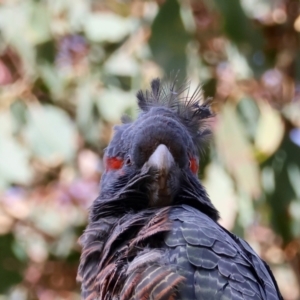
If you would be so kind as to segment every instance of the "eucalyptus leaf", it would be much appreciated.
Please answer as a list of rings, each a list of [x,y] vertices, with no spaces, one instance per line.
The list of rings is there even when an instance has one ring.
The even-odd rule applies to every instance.
[[[267,160],[262,165],[263,168],[271,168],[273,172],[274,189],[266,195],[266,199],[272,209],[270,212],[270,217],[274,228],[283,238],[285,242],[290,240],[293,236],[296,237],[295,233],[300,230],[295,230],[295,226],[300,227],[300,223],[298,219],[293,219],[289,212],[290,206],[299,196],[300,159],[300,148],[291,141],[286,134],[278,150]]]
[[[76,122],[78,126],[80,131],[84,137],[87,142],[96,146],[99,146],[99,141],[101,130],[101,125],[100,115],[97,109],[97,90],[96,83],[91,80],[89,81],[85,81],[80,83],[78,87],[75,95],[75,99],[77,104],[76,115]]]
[[[29,11],[28,10],[25,2],[21,6],[15,5],[8,5],[0,7],[0,23],[1,33],[5,39],[5,41],[11,45],[20,56],[23,64],[23,66],[26,76],[33,77],[35,72],[35,54],[36,56],[34,45],[32,39],[32,34],[29,28],[28,21],[28,15],[25,13]],[[12,19],[13,21],[13,27],[12,24]],[[18,33],[22,32],[22,34]]]
[[[298,198],[291,202],[290,206],[289,207],[289,211],[290,215],[294,218],[290,221],[292,222],[291,227],[291,231],[294,237],[295,236],[300,236],[300,198]]]
[[[22,265],[18,260],[14,254],[12,250],[12,246],[14,241],[14,237],[12,234],[8,234],[0,237],[0,250],[1,254],[0,259],[0,292],[1,294],[8,291],[12,286],[17,284],[22,281],[22,277],[20,272]]]
[[[248,43],[252,42],[251,46],[257,48],[261,48],[262,44],[262,37],[260,31],[257,30],[246,16],[245,12],[243,10],[241,5],[240,0],[232,0],[229,6],[227,1],[221,0],[214,0],[215,3],[219,10],[222,12],[224,29],[225,31],[231,39],[233,41],[237,43]]]
[[[13,183],[26,184],[30,183],[32,176],[32,171],[29,164],[29,151],[22,146],[13,139],[9,137],[5,137],[0,135],[0,153],[1,151],[0,160],[0,185],[5,185],[9,183]]]
[[[246,15],[241,5],[240,0],[231,0],[229,5],[227,1],[221,0],[214,0],[215,4],[221,13],[221,20],[223,21],[222,28],[231,41],[232,42],[239,46],[240,49],[245,53],[248,60],[249,64],[252,68],[255,74],[261,74],[265,68],[267,60],[262,50],[264,42],[262,33]]]
[[[29,109],[27,124],[25,130],[25,135],[30,146],[34,154],[40,158],[48,160],[50,164],[52,160],[59,159],[65,161],[71,160],[74,157],[76,149],[76,135],[74,125],[66,113],[59,108],[48,105],[41,106],[31,105]]]
[[[216,207],[220,213],[220,223],[224,226],[229,230],[233,228],[237,212],[237,196],[234,189],[234,183],[232,179],[226,171],[218,164],[213,162],[206,167],[205,174],[205,179],[202,181],[208,193],[211,200]]]
[[[260,113],[259,108],[255,100],[249,97],[242,97],[237,105],[237,109],[238,115],[245,126],[245,130],[251,139],[252,140],[254,140],[257,133],[257,131],[258,121],[260,117]]]
[[[76,120],[80,128],[83,128],[89,125],[91,123],[89,122],[93,117],[93,110],[95,94],[95,85],[91,82],[83,82],[78,86],[75,97],[77,105]]]
[[[292,102],[287,104],[283,109],[283,113],[285,117],[297,127],[300,128],[300,101],[294,101]]]
[[[65,82],[64,80],[55,67],[55,66],[48,63],[41,63],[38,67],[40,77],[42,78],[45,84],[51,93],[52,97],[53,95],[53,100],[57,100],[57,99],[61,98],[65,90]]]
[[[172,72],[180,71],[179,77],[184,79],[186,72],[187,61],[186,54],[186,46],[190,40],[190,36],[186,31],[183,24],[180,13],[180,7],[178,1],[174,0],[166,0],[160,9],[152,25],[152,32],[149,43],[155,62],[162,67],[168,76]]]
[[[23,101],[19,100],[14,101],[10,107],[11,115],[13,118],[13,125],[12,123],[13,128],[12,129],[14,133],[17,133],[21,131],[23,127],[26,122],[26,118],[27,108]]]
[[[139,66],[137,62],[132,55],[123,51],[116,51],[118,52],[112,54],[111,57],[109,57],[104,65],[104,69],[109,73],[121,76],[133,76],[137,75],[139,70]]]
[[[133,107],[136,103],[136,98],[134,94],[115,89],[108,89],[102,93],[99,97],[97,102],[97,106],[101,115],[106,120],[111,123],[115,123],[120,121],[122,115],[129,109]]]
[[[29,161],[30,155],[29,151],[22,145],[14,139],[12,135],[13,129],[13,123],[11,117],[9,113],[2,113],[0,116],[0,188],[5,187],[12,183],[25,184],[29,184],[32,178],[32,171],[29,165]]]
[[[84,31],[88,39],[95,42],[109,42],[114,43],[118,42],[128,35],[132,31],[134,23],[130,19],[122,18],[121,16],[111,13],[102,13],[94,13],[89,15],[89,16],[84,24]]]
[[[27,6],[28,12],[27,10],[28,15],[27,19],[29,22],[28,31],[29,29],[31,39],[34,43],[35,44],[43,43],[50,39],[51,35],[50,26],[50,17],[49,12],[45,4],[41,2],[39,3],[32,2],[27,1]]]
[[[284,133],[284,124],[280,116],[279,112],[272,108],[269,104],[265,102],[261,102],[259,105],[261,113],[257,127],[257,130],[255,138],[255,145],[259,151],[269,156],[275,152],[279,146],[282,140]]]
[[[238,118],[234,105],[229,102],[224,105],[219,117],[215,135],[218,152],[226,167],[234,178],[239,189],[251,197],[257,197],[260,193],[260,177],[258,165],[254,157],[253,149],[246,137],[242,124]]]

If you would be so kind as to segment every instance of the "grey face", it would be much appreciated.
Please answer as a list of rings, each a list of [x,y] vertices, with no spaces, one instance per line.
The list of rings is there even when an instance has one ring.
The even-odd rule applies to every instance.
[[[198,99],[187,98],[183,102],[178,99],[179,94],[172,92],[170,97],[162,92],[159,81],[152,81],[152,93],[138,93],[139,105],[142,111],[136,121],[117,126],[114,136],[106,151],[107,167],[101,183],[101,192],[113,195],[115,191],[120,190],[120,186],[129,186],[135,176],[139,176],[135,182],[140,190],[146,188],[150,206],[158,206],[170,204],[173,200],[173,196],[178,192],[182,178],[187,174],[197,177],[198,149],[206,133],[203,127],[203,120],[212,115],[206,105],[199,106]],[[146,178],[142,184],[142,178]]]
[[[157,109],[153,109],[149,111],[149,113],[144,115],[145,118],[141,118],[135,122],[132,132],[129,133],[129,138],[132,142],[129,151],[138,167],[141,167],[159,145],[164,144],[169,150],[180,168],[185,168],[188,164],[188,156],[191,155],[196,156],[195,149],[192,139],[184,126],[173,117],[167,116]]]

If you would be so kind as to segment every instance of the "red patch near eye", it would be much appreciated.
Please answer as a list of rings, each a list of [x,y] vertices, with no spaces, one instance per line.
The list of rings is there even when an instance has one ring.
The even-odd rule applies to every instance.
[[[199,166],[198,162],[196,158],[191,158],[190,161],[190,168],[193,173],[196,174],[198,173]]]
[[[119,158],[115,157],[107,157],[106,160],[106,171],[111,170],[116,170],[120,169],[123,165],[123,160]]]

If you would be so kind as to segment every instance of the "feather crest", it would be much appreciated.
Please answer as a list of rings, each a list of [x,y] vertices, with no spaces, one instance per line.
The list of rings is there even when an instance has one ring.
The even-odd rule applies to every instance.
[[[177,84],[177,75],[173,80],[163,85],[159,78],[154,79],[151,83],[151,90],[147,90],[144,92],[141,90],[137,92],[138,105],[142,112],[143,118],[145,114],[151,113],[151,109],[161,107],[171,110],[176,118],[180,120],[183,125],[187,128],[192,137],[193,141],[200,151],[203,149],[203,145],[211,135],[211,131],[208,122],[211,118],[215,116],[211,108],[213,102],[212,98],[204,99],[202,88],[200,84],[190,96],[190,88],[189,83],[184,83],[180,85]]]

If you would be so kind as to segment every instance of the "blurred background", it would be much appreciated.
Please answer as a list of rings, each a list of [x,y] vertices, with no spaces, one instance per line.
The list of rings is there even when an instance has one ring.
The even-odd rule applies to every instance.
[[[211,198],[221,213],[221,224],[245,238],[271,266],[285,299],[293,300],[300,299],[300,41],[300,2],[296,0],[148,0],[124,1],[50,0],[1,0],[0,5],[0,299],[18,300],[33,299],[80,299],[80,292],[75,280],[80,253],[77,241],[86,225],[88,208],[98,192],[98,185],[101,175],[103,150],[111,138],[113,125],[120,122],[121,115],[125,113],[133,117],[138,113],[135,96],[138,89],[149,87],[150,80],[158,76],[167,76],[173,71],[181,70],[179,77],[189,79],[192,89],[202,82],[205,97],[214,97],[217,116],[212,123],[214,134],[210,149],[201,161],[200,176]]]

